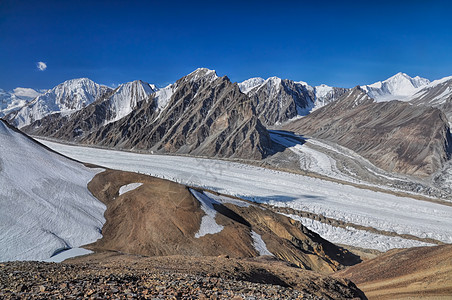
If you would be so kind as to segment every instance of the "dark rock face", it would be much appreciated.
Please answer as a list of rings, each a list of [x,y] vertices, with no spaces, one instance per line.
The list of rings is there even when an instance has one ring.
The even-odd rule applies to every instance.
[[[376,103],[366,95],[364,91],[357,87],[345,95],[341,99],[314,112],[305,118],[297,120],[285,126],[286,130],[335,142],[353,150],[365,157],[379,167],[388,171],[395,172],[423,177],[431,175],[443,166],[446,161],[450,158],[452,141],[447,120],[444,114],[438,109],[421,106],[415,106],[403,102],[395,101]]]
[[[268,126],[283,123],[297,116],[303,116],[307,115],[315,108],[320,107],[336,100],[348,90],[341,88],[322,86],[316,87],[312,87],[304,83],[275,77],[271,77],[260,84],[245,92],[253,101],[256,107],[257,114],[262,123]]]
[[[121,120],[103,125],[111,112],[107,108],[107,102],[101,99],[91,105],[69,117],[51,116],[23,129],[28,133],[36,135],[43,135],[48,137],[87,144],[97,145],[121,149],[126,149],[161,152],[166,153],[184,153],[196,155],[258,159],[265,157],[270,152],[271,142],[268,133],[256,116],[255,108],[248,97],[241,93],[237,85],[230,82],[227,77],[218,78],[214,72],[206,69],[200,69],[182,78],[176,82],[174,91],[167,105],[162,109],[158,109],[155,99],[151,96],[150,100],[138,102],[135,109]]]
[[[256,111],[258,116],[263,123],[267,125],[273,125],[277,123],[281,123],[295,117],[300,114],[308,114],[310,110],[314,107],[315,94],[304,86],[303,85],[290,80],[284,80],[275,77],[270,78],[261,85],[256,87],[247,93],[254,102],[256,106]]]

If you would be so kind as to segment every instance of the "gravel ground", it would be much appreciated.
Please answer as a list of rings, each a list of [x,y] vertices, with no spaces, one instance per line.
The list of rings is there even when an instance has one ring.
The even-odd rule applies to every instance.
[[[321,299],[296,290],[275,285],[255,283],[230,279],[224,279],[215,277],[152,271],[133,273],[135,272],[112,273],[110,269],[101,266],[95,267],[91,265],[75,265],[34,262],[16,262],[2,264],[0,270],[0,298],[13,299],[78,299],[82,298],[97,299],[104,299],[108,298],[117,299],[237,299]]]

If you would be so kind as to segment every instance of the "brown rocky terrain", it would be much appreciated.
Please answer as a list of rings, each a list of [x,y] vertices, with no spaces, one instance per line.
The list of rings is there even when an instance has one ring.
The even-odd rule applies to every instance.
[[[267,258],[251,259],[238,259],[223,257],[187,257],[183,256],[145,257],[126,255],[110,252],[75,258],[62,263],[22,262],[0,263],[0,297],[6,299],[28,298],[41,299],[53,298],[62,299],[82,298],[97,299],[115,298],[126,299],[275,299],[366,299],[365,295],[348,279],[339,279],[292,267],[286,263]]]
[[[153,98],[139,102],[134,110],[130,114],[116,122],[110,123],[104,126],[104,122],[110,115],[105,99],[101,99],[68,117],[58,115],[45,118],[22,129],[29,134],[44,136],[61,140],[120,149],[169,153],[179,153],[208,156],[248,158],[259,159],[268,155],[271,150],[271,141],[267,131],[256,116],[255,108],[248,97],[240,92],[238,85],[231,82],[226,76],[219,78],[212,71],[205,69],[199,69],[194,72],[182,78],[175,83],[174,91],[168,103],[162,111],[157,108],[157,100]]]
[[[377,166],[388,171],[424,177],[431,175],[440,169],[446,161],[450,159],[452,143],[448,122],[444,114],[439,110],[431,107],[415,106],[403,102],[395,101],[376,103],[370,98],[358,86],[335,102],[315,111],[306,117],[292,122],[283,128],[299,134],[319,138],[334,142],[353,150],[369,160]]]
[[[205,214],[200,203],[187,187],[173,182],[144,175],[120,171],[108,170],[95,176],[88,186],[93,195],[107,205],[106,222],[102,230],[103,238],[86,247],[96,251],[105,251],[112,250],[127,253],[150,256],[172,255],[211,256],[226,255],[237,258],[255,257],[260,255],[252,239],[252,232],[259,234],[270,252],[279,259],[287,261],[305,269],[326,273],[330,273],[348,265],[352,265],[359,262],[359,258],[346,250],[326,241],[300,224],[286,217],[254,204],[250,204],[246,202],[234,203],[235,199],[230,198],[227,202],[219,202],[212,200],[213,206],[216,211],[215,222],[224,228],[218,233],[195,237],[200,228],[201,220]],[[131,183],[144,183],[139,187],[120,196],[118,192],[120,187]]]
[[[452,245],[442,245],[433,247],[422,247],[399,250],[391,250],[371,260],[359,264],[339,272],[334,276],[350,278],[359,288],[363,290],[370,299],[452,299]]]

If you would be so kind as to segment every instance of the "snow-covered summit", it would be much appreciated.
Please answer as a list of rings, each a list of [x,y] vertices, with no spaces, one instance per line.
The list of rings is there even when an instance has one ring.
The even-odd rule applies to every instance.
[[[19,109],[24,106],[30,101],[36,97],[42,94],[42,93],[36,90],[29,88],[24,88],[18,87],[8,92],[0,89],[0,117],[1,117]]]
[[[87,78],[80,78],[66,81],[60,84],[52,89],[37,97],[35,99],[18,111],[16,115],[12,117],[12,123],[20,128],[30,124],[35,121],[43,118],[48,115],[55,113],[70,114],[92,103],[111,89],[105,86],[100,85]]]
[[[83,245],[96,241],[101,235],[101,229],[105,221],[104,217],[105,205],[93,197],[87,187],[88,183],[100,169],[90,169],[78,163],[46,149],[41,145],[7,125],[4,121],[0,120],[0,228],[0,261],[19,260],[40,260],[48,258],[58,251]]]
[[[138,103],[142,101],[147,101],[152,93],[156,93],[157,89],[156,87],[140,80],[135,81],[126,83],[121,85],[116,89],[111,97],[107,101],[107,107],[111,112],[112,118],[105,120],[107,124],[118,120],[124,117],[130,113],[136,108]]]
[[[308,84],[307,82],[301,81],[284,80],[276,76],[266,79],[266,80],[259,77],[249,79],[239,83],[240,90],[249,96],[251,96],[257,93],[264,87],[267,89],[267,94],[269,98],[274,100],[278,98],[277,95],[281,89],[285,89],[292,94],[303,94],[308,97],[311,103],[308,110],[304,109],[299,110],[299,116],[305,115],[311,111],[321,107],[337,99],[348,89],[333,87],[323,84],[315,87]]]
[[[239,89],[240,87],[241,92],[246,94],[255,87],[261,85],[265,82],[265,79],[264,79],[260,77],[255,77],[246,80],[242,82],[238,83]]]
[[[414,77],[411,77],[405,73],[399,72],[393,76],[383,81],[379,81],[375,83],[368,85],[361,86],[362,89],[367,92],[368,95],[373,98],[378,102],[382,101],[399,100],[407,100],[411,96],[417,92],[421,88],[426,86],[431,82],[427,79],[418,76]]]
[[[182,80],[186,81],[187,80],[192,82],[200,80],[207,81],[212,81],[218,78],[218,77],[215,70],[211,70],[206,68],[199,68],[187,75],[180,80]]]

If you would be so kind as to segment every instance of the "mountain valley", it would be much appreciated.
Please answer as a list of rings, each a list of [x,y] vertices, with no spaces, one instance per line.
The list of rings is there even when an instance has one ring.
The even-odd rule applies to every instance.
[[[17,270],[38,268],[51,279],[62,267],[74,270],[65,280],[92,280],[92,268],[106,281],[118,274],[115,289],[124,291],[119,282],[130,284],[130,293],[143,296],[141,283],[161,279],[162,293],[171,292],[170,281],[182,276],[184,282],[220,280],[232,290],[245,284],[250,291],[265,287],[252,284],[280,286],[273,293],[335,299],[393,297],[424,295],[445,296],[452,294],[450,278],[440,279],[451,267],[438,262],[445,260],[452,241],[452,136],[450,130],[452,114],[451,77],[432,81],[399,73],[383,81],[350,89],[324,85],[312,86],[304,82],[272,77],[265,79],[258,77],[236,83],[212,70],[200,68],[163,88],[138,80],[110,88],[85,78],[69,80],[47,91],[23,89],[0,93],[3,100],[0,124],[0,198],[2,202],[0,245],[0,288],[7,297],[57,291],[50,285],[28,279],[20,287],[4,274]],[[47,263],[8,263],[15,260],[58,261],[57,256],[78,249],[88,255],[71,258],[57,266]],[[107,296],[111,289],[92,285],[93,294]],[[199,296],[209,292],[206,284],[201,290],[187,289],[187,293]],[[401,274],[391,271],[394,265],[405,263],[410,262]],[[65,295],[73,295],[80,287],[67,285]],[[151,280],[138,263],[153,269]],[[426,273],[435,275],[424,285]],[[146,293],[159,295],[158,291],[149,288]],[[427,268],[423,261],[426,256],[431,263]],[[52,279],[58,286],[66,283]],[[135,271],[138,277],[129,281]]]

